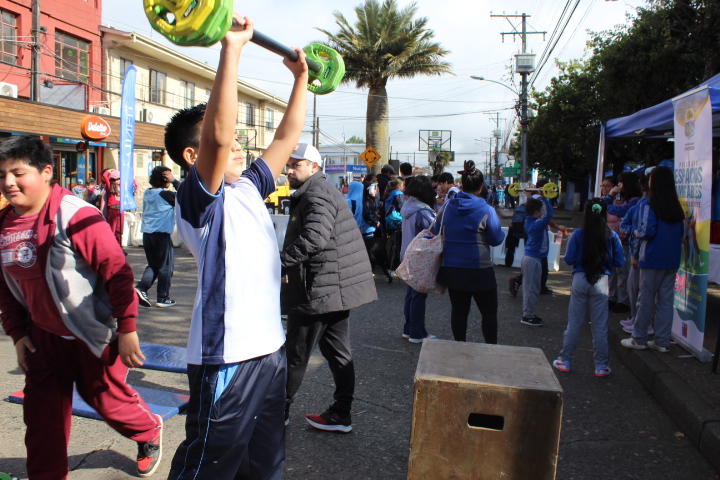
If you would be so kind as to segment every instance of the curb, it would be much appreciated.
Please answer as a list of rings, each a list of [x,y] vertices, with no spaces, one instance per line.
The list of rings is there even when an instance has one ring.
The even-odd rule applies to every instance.
[[[713,466],[716,470],[720,471],[720,413],[711,406],[676,373],[659,358],[661,354],[649,349],[645,350],[628,349],[620,345],[620,341],[628,336],[618,321],[612,321],[609,330],[609,343],[630,370],[650,392],[656,400]]]

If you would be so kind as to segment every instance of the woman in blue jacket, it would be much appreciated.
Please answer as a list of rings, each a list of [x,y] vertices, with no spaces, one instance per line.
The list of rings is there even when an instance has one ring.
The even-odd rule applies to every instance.
[[[406,200],[402,207],[402,242],[400,254],[401,261],[409,244],[421,231],[430,227],[436,217],[433,207],[435,196],[430,179],[424,175],[411,178],[405,189]],[[425,310],[427,294],[416,291],[408,285],[405,300],[404,308],[405,322],[402,336],[412,343],[421,343],[424,338],[436,338],[428,334],[425,328]]]
[[[606,221],[608,208],[606,202],[600,198],[592,198],[585,203],[583,227],[575,231],[568,242],[565,258],[565,262],[572,267],[572,292],[568,309],[568,324],[563,336],[563,347],[558,358],[553,362],[553,366],[560,371],[569,372],[571,364],[586,315],[589,309],[592,330],[595,366],[595,376],[604,377],[610,374],[608,339],[608,277],[613,268],[622,267],[625,263],[623,249],[617,233],[610,229]]]
[[[684,223],[685,215],[677,196],[673,173],[668,167],[655,167],[650,175],[648,201],[639,204],[638,216],[639,222],[634,234],[639,243],[638,259],[633,259],[633,268],[640,269],[638,303],[632,337],[621,341],[624,347],[638,349],[652,348],[662,353],[669,351],[673,317],[673,291],[678,268],[680,263],[682,239],[685,227]],[[655,342],[647,340],[653,309],[655,313]]]
[[[480,196],[483,190],[484,181],[483,174],[477,170],[473,161],[467,160],[462,173],[462,190],[446,203],[432,229],[433,233],[438,234],[441,224],[444,231],[444,246],[442,262],[437,279],[438,283],[447,287],[451,303],[451,327],[455,341],[466,341],[467,323],[472,298],[474,298],[482,316],[482,331],[486,343],[497,344],[497,285],[489,247],[501,245],[504,238],[499,219],[494,209]]]

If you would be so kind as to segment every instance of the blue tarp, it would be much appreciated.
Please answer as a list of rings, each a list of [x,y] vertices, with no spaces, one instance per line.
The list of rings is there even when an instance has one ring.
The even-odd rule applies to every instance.
[[[605,127],[605,137],[613,137],[630,138],[634,137],[655,138],[668,138],[673,137],[674,133],[673,117],[674,113],[672,98],[654,106],[639,111],[629,116],[608,120]],[[720,137],[720,73],[689,91],[708,85],[712,104],[713,124],[713,136]]]

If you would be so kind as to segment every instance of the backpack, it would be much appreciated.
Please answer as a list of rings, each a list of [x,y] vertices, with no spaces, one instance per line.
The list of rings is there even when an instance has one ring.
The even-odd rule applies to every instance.
[[[390,212],[386,213],[385,220],[386,226],[388,230],[393,230],[400,229],[402,225],[402,217],[400,213],[396,210],[394,206],[392,206]]]
[[[509,233],[512,233],[514,237],[518,239],[522,239],[527,240],[524,227],[525,220],[527,216],[527,213],[525,209],[525,204],[519,206],[514,209],[513,214],[511,221],[511,225],[509,229]]]

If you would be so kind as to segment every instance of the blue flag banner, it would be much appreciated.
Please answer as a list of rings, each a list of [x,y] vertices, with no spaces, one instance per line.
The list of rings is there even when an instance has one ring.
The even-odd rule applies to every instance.
[[[136,109],[135,90],[137,71],[136,66],[130,65],[125,72],[122,94],[121,105],[119,164],[120,176],[120,210],[123,211],[137,209],[134,192],[134,164],[133,160],[135,124],[135,113]]]

